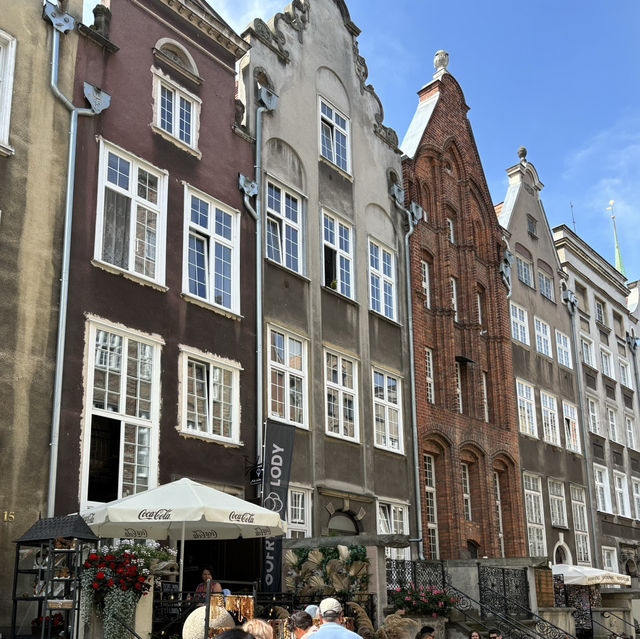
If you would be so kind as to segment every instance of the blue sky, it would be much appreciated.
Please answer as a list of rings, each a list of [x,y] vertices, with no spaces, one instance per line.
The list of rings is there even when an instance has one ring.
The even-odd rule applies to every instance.
[[[613,198],[623,259],[630,281],[640,278],[640,180],[640,1],[596,2],[592,0],[541,0],[525,3],[490,0],[459,0],[450,3],[421,0],[352,0],[347,2],[353,21],[362,29],[358,45],[369,66],[369,79],[385,105],[385,123],[395,129],[402,140],[417,105],[416,91],[433,77],[433,53],[442,48],[451,54],[449,69],[462,87],[493,202],[503,201],[507,186],[505,169],[517,162],[517,147],[525,145],[544,185],[542,197],[551,226],[564,223],[572,228],[571,201],[578,233],[609,261],[614,262],[612,223],[606,208]],[[275,0],[210,0],[213,7],[239,32],[255,17],[268,20],[288,3]]]

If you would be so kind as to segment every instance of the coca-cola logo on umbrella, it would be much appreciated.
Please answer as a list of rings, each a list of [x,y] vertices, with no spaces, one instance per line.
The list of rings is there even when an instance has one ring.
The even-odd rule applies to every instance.
[[[254,514],[250,513],[237,513],[233,511],[229,515],[229,521],[240,523],[249,524],[254,524]]]
[[[123,532],[124,537],[132,539],[145,539],[148,537],[148,533],[146,529],[125,528]]]
[[[161,508],[156,510],[150,510],[142,509],[138,514],[138,519],[141,520],[154,520],[152,521],[170,520],[171,518],[172,509]]]
[[[197,539],[215,539],[219,536],[216,531],[212,530],[195,529],[192,533],[192,539],[196,540]]]

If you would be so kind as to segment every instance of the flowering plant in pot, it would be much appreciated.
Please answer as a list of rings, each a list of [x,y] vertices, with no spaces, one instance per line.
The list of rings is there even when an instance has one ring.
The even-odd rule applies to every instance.
[[[104,619],[104,639],[121,639],[129,634],[128,630],[120,623],[118,619],[130,626],[134,623],[136,607],[140,597],[147,593],[150,587],[148,579],[149,571],[144,565],[145,561],[130,550],[107,546],[90,554],[84,563],[81,576],[82,598],[82,611],[84,620],[89,621],[93,610],[99,618]]]
[[[457,599],[441,589],[433,586],[417,586],[413,585],[406,588],[397,588],[393,594],[393,601],[396,609],[404,609],[406,615],[410,615],[430,617],[446,617],[453,606],[457,603]]]
[[[64,630],[65,623],[63,613],[56,613],[51,616],[42,616],[34,618],[31,622],[32,634],[35,635],[40,635],[43,624],[45,629],[45,634],[47,634],[50,627],[53,635],[57,635],[60,631]]]

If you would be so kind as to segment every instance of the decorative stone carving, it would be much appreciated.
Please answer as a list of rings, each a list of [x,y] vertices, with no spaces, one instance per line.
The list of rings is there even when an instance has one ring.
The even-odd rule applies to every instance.
[[[235,99],[235,110],[234,121],[237,126],[241,126],[243,119],[244,119],[245,107],[244,103],[239,99]]]
[[[294,0],[285,10],[285,12],[276,14],[273,20],[273,30],[265,22],[258,18],[253,21],[252,28],[257,38],[273,50],[285,61],[290,60],[290,55],[289,51],[285,49],[286,39],[284,34],[279,27],[279,23],[283,20],[287,24],[297,33],[299,42],[303,43],[303,32],[306,28],[309,22],[309,4],[308,0]]]
[[[526,162],[527,149],[523,146],[520,146],[517,153],[520,160],[522,162]]]
[[[440,50],[436,52],[434,59],[434,66],[437,72],[442,71],[447,71],[447,67],[449,63],[449,55],[445,50]]]
[[[499,270],[503,281],[507,289],[507,298],[511,298],[512,288],[512,267],[514,259],[514,255],[508,248],[505,248]]]

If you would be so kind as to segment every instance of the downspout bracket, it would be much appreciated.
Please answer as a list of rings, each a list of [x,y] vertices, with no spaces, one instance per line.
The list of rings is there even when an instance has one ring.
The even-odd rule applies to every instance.
[[[107,93],[96,87],[86,82],[84,84],[84,96],[88,101],[94,113],[99,114],[110,106],[111,96]]]
[[[75,23],[75,19],[69,14],[60,12],[56,6],[50,2],[46,1],[43,8],[43,19],[50,21],[55,29],[63,34],[74,29]]]

